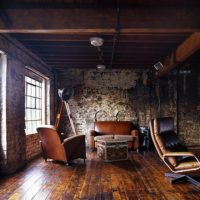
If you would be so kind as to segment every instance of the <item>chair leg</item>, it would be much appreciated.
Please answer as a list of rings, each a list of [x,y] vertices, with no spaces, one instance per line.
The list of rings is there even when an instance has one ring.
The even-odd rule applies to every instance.
[[[84,158],[84,165],[86,162],[86,158]]]
[[[174,184],[182,182],[189,182],[197,186],[200,186],[200,176],[192,176],[180,174],[169,173],[165,173],[165,176],[168,177],[173,178],[171,181],[172,184]]]
[[[187,182],[187,177],[185,176],[180,176],[182,177],[175,178],[171,180],[171,183],[174,184],[183,182]]]
[[[65,164],[67,166],[71,165],[69,163],[69,162],[66,161]]]
[[[185,175],[180,174],[170,173],[165,173],[165,177],[175,178],[179,178]]]
[[[187,181],[195,185],[200,187],[200,177],[198,176],[199,177],[191,176],[187,176]]]

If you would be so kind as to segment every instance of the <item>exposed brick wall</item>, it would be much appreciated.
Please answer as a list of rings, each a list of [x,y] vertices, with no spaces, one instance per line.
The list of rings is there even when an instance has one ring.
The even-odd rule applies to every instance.
[[[39,154],[41,153],[41,147],[39,141],[40,141],[39,136],[38,134],[30,134],[26,136],[26,159],[29,160],[33,158]]]
[[[187,145],[196,146],[200,146],[200,70],[200,66],[192,66],[194,67],[190,69],[191,73],[185,75],[181,75],[179,79],[179,88],[180,92],[179,97],[179,111],[180,109],[179,116],[180,122],[179,127],[180,131],[180,135],[183,140]]]
[[[9,37],[4,35],[0,35],[0,49],[6,53],[7,57],[7,78],[6,82],[7,86],[6,97],[6,129],[7,127],[6,134],[7,141],[6,152],[6,158],[3,160],[1,160],[2,165],[0,167],[1,168],[0,173],[11,173],[15,171],[26,163],[27,159],[29,159],[37,154],[41,152],[36,141],[37,135],[34,135],[26,137],[25,132],[25,102],[25,92],[24,87],[25,65],[31,67],[39,71],[49,77],[51,81],[51,86],[53,86],[53,75],[50,68],[43,63],[43,62],[13,39]],[[54,111],[53,98],[51,97],[51,122],[54,121],[53,117]],[[53,87],[51,87],[51,96],[54,94]],[[27,143],[27,148],[25,147]],[[30,140],[33,139],[33,141]]]

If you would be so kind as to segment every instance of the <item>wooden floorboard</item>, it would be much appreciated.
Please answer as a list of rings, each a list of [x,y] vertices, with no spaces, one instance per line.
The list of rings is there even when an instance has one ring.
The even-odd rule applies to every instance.
[[[41,158],[35,160],[30,163],[23,170],[0,180],[0,199],[15,199],[28,199],[41,200],[45,199],[82,200],[113,200],[111,199],[121,200],[196,200],[200,199],[200,188],[188,183],[181,183],[174,185],[170,184],[169,178],[164,177],[164,173],[169,171],[154,151],[138,152],[129,152],[129,161],[123,161],[106,163],[97,157],[96,152],[92,152],[88,151],[86,164],[84,164],[82,160],[76,160],[71,166],[67,166],[59,162],[46,162]]]

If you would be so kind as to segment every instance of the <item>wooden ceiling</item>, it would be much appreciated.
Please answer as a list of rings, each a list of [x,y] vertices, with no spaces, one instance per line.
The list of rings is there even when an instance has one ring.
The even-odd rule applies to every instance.
[[[154,0],[129,0],[119,1],[119,5],[116,1],[84,0],[86,1],[76,0],[1,0],[0,29],[0,33],[8,33],[19,41],[55,70],[61,72],[69,68],[95,68],[97,64],[105,64],[107,68],[129,68],[150,69],[158,61],[164,62],[167,56],[172,55],[170,54],[193,33],[200,31],[200,1],[196,0],[191,1],[183,0],[162,0],[158,1]],[[103,46],[99,49],[91,45],[89,39],[97,36],[103,38],[104,42]]]

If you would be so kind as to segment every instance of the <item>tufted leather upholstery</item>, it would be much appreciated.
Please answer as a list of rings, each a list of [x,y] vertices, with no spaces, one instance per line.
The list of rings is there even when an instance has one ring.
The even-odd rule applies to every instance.
[[[90,148],[95,148],[95,142],[94,138],[95,136],[108,135],[114,135],[114,137],[118,135],[120,137],[127,135],[133,136],[134,140],[133,140],[129,142],[128,143],[129,148],[138,150],[139,146],[139,140],[138,131],[134,126],[132,122],[128,121],[97,121],[99,122],[94,122],[94,126],[92,130],[90,132]]]
[[[160,157],[167,165],[173,172],[186,171],[192,170],[196,170],[200,168],[200,164],[197,159],[195,155],[189,152],[188,151],[187,147],[182,144],[174,130],[174,123],[173,118],[169,117],[165,117],[163,118],[157,118],[153,120],[151,120],[149,124],[150,126],[150,130],[152,139],[158,153]]]

